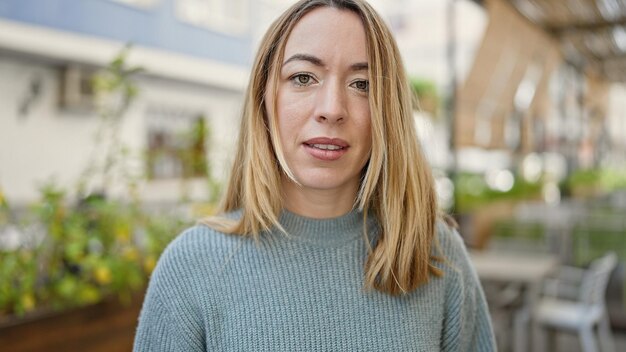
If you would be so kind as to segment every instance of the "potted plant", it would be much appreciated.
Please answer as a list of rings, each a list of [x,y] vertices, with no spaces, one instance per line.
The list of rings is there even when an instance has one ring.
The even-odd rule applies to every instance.
[[[0,345],[3,351],[74,350],[128,350],[131,345],[138,314],[147,282],[159,256],[171,239],[188,224],[176,214],[156,214],[144,210],[135,190],[139,178],[124,171],[125,148],[116,139],[122,117],[138,93],[131,77],[141,69],[127,67],[125,58],[128,52],[126,47],[94,81],[94,90],[99,101],[98,108],[101,124],[96,137],[96,149],[105,149],[104,158],[92,157],[80,178],[75,191],[60,187],[52,182],[40,187],[40,199],[19,216],[0,192],[0,231],[7,230],[17,232],[18,242],[10,246],[0,245]],[[126,185],[130,197],[124,200],[114,199],[107,194],[108,187],[114,183]]]

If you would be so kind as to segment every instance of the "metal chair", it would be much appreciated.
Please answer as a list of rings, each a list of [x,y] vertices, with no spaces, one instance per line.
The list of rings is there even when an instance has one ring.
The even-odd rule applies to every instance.
[[[546,333],[556,330],[564,330],[578,333],[583,352],[598,352],[594,329],[597,328],[602,351],[613,352],[614,348],[608,313],[605,302],[605,294],[610,275],[617,264],[617,255],[611,252],[602,257],[594,260],[587,269],[568,267],[563,267],[558,277],[545,281],[543,294],[538,300],[533,312],[533,316],[536,350],[543,351],[546,343]],[[554,336],[550,336],[549,342],[553,343]],[[550,351],[555,350],[552,345]]]

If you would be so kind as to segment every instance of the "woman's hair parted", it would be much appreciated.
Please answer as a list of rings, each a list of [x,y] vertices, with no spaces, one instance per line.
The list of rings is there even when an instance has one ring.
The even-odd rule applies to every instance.
[[[265,94],[277,94],[277,82],[286,42],[295,24],[305,15],[315,8],[330,7],[355,13],[361,18],[366,33],[370,83],[369,98],[372,134],[372,149],[369,161],[365,167],[355,207],[363,212],[364,220],[371,211],[379,222],[381,232],[365,263],[365,286],[394,295],[410,292],[428,281],[431,274],[440,276],[443,272],[431,263],[437,259],[430,254],[435,241],[437,204],[431,170],[422,153],[415,131],[412,108],[412,96],[399,51],[391,33],[379,15],[364,0],[302,0],[292,6],[272,24],[263,38],[254,63],[245,99],[237,150],[229,181],[220,209],[221,214],[241,210],[241,216],[235,219],[216,216],[203,219],[201,223],[226,233],[258,237],[262,231],[274,227],[283,230],[278,220],[282,207],[281,178],[283,174],[294,179],[283,155],[276,123],[276,106],[266,106]]]

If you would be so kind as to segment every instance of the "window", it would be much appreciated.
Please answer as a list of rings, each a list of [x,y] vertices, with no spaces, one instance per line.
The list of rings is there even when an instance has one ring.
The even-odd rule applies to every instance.
[[[175,7],[176,16],[182,21],[194,25],[231,34],[244,34],[248,29],[249,23],[249,0],[176,0]]]
[[[203,177],[207,176],[207,163],[205,145],[207,138],[207,128],[205,115],[200,113],[162,109],[148,108],[147,134],[148,147],[147,156],[147,175],[149,179],[161,179],[184,178]]]

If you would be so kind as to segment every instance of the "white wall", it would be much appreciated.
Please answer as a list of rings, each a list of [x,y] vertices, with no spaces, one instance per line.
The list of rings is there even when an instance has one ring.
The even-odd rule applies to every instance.
[[[85,167],[94,146],[94,135],[100,119],[94,114],[81,114],[65,112],[58,108],[59,81],[60,73],[54,66],[21,59],[0,56],[0,148],[0,188],[10,201],[17,204],[31,202],[38,197],[38,185],[53,179],[61,186],[72,188],[76,183],[81,172]],[[140,156],[146,148],[146,110],[153,105],[184,109],[201,113],[208,117],[213,133],[209,157],[216,177],[224,179],[232,156],[239,122],[239,113],[242,95],[239,91],[214,88],[201,85],[145,77],[138,80],[140,95],[123,119],[120,140],[132,151],[131,155]],[[154,181],[140,186],[144,199],[151,201],[176,201],[183,187],[179,181],[165,181]],[[18,107],[28,94],[30,80],[34,77],[40,77],[42,84],[41,95],[32,102],[30,111],[24,116],[19,116]],[[197,180],[186,185],[189,197],[202,199],[206,195],[205,180]],[[144,166],[142,162],[136,162],[137,172],[141,172]],[[122,196],[125,191],[118,188],[113,191]]]
[[[94,147],[94,137],[99,121],[95,114],[80,114],[64,112],[58,108],[60,74],[59,67],[68,63],[77,63],[92,66],[104,66],[119,52],[124,43],[0,19],[0,121],[0,189],[13,204],[30,202],[38,196],[38,186],[52,179],[62,187],[73,188]],[[138,80],[141,94],[124,118],[121,130],[121,141],[136,155],[134,166],[136,174],[142,172],[144,165],[138,157],[146,150],[146,110],[155,104],[201,113],[209,118],[214,134],[209,156],[216,178],[225,178],[239,122],[239,110],[248,75],[247,68],[134,45],[127,59],[130,66],[141,66],[148,73]],[[203,198],[206,194],[206,180],[196,180],[182,185],[179,180],[144,183],[140,188],[146,200],[161,201],[176,201],[184,188],[189,198]],[[18,117],[18,107],[28,94],[32,77],[40,77],[42,84],[42,94],[33,102],[27,115]],[[114,189],[113,194],[125,195],[126,190]]]
[[[89,145],[95,128],[96,118],[87,116],[75,116],[57,113],[58,73],[51,67],[0,57],[0,131],[0,187],[10,201],[23,202],[34,198],[37,194],[37,186],[52,178],[62,184],[69,184],[75,177],[77,171],[87,158]],[[42,80],[42,94],[32,105],[31,111],[25,116],[18,116],[18,105],[26,96],[30,79],[38,75]]]

